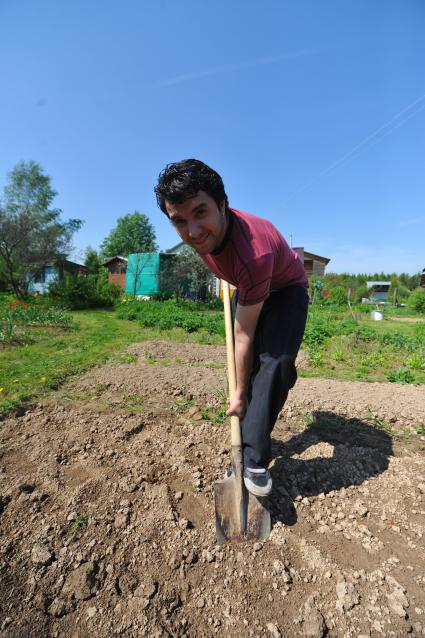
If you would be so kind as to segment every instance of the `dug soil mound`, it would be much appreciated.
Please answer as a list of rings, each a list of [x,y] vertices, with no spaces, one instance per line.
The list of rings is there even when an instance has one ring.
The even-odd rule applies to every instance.
[[[425,399],[422,387],[342,382],[319,379],[299,379],[274,429],[273,491],[268,503],[274,526],[268,541],[215,545],[213,486],[229,462],[229,431],[222,412],[226,385],[224,348],[165,342],[132,345],[125,364],[107,364],[74,379],[44,401],[1,421],[0,520],[0,632],[5,638],[174,637],[367,637],[425,635],[425,436]]]

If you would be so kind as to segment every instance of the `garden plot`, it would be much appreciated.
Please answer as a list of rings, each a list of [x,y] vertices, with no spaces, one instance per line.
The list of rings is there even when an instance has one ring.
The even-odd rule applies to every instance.
[[[229,432],[222,417],[225,394],[225,348],[164,342],[147,342],[131,346],[129,363],[103,365],[71,380],[40,403],[5,418],[1,424],[1,494],[0,633],[7,638],[146,636],[317,637],[425,635],[425,434],[425,402],[423,387],[300,378],[274,430],[273,492],[270,501],[274,529],[268,542],[216,546],[212,482],[221,477],[229,459]]]

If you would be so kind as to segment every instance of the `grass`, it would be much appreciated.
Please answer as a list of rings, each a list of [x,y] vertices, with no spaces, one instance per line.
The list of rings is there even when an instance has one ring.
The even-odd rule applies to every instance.
[[[82,514],[79,514],[71,521],[70,526],[71,529],[78,529],[85,528],[88,524],[88,520],[86,516]]]
[[[132,343],[158,339],[164,339],[164,331],[152,328],[142,328],[138,322],[127,321],[119,319],[114,311],[104,310],[72,312],[75,328],[67,333],[60,332],[54,327],[35,328],[32,332],[32,343],[14,346],[0,351],[0,414],[23,403],[34,400],[50,389],[56,389],[68,377],[82,372],[95,365],[100,364],[112,359],[118,362],[131,363],[138,359],[135,355],[125,352],[126,347]],[[171,341],[223,343],[223,339],[218,335],[207,335],[202,331],[190,334],[179,328],[174,328],[166,332],[166,338]],[[140,406],[132,405],[131,409],[136,409]]]
[[[181,397],[174,402],[174,411],[178,414],[182,414],[188,410],[189,408],[193,406],[193,399],[191,399],[187,397]]]
[[[138,311],[134,317],[119,318],[129,311],[98,310],[71,312],[72,324],[67,321],[67,329],[59,325],[29,326],[31,340],[25,343],[8,346],[0,350],[0,413],[35,399],[50,389],[56,389],[68,377],[110,360],[130,364],[137,360],[137,356],[125,351],[129,344],[149,340],[160,340],[217,345],[224,345],[221,313],[196,307],[195,311],[187,309],[185,304],[167,304],[159,311],[157,301],[154,310],[164,313],[160,324],[150,327],[143,326],[138,313],[140,306],[147,307],[146,303],[128,307],[131,312]],[[299,371],[301,376],[310,376],[369,381],[391,381],[395,383],[425,383],[425,324],[403,322],[395,320],[371,321],[368,314],[357,313],[355,320],[344,310],[322,308],[313,306],[310,310],[303,348],[309,354],[309,365]],[[178,316],[181,327],[170,327],[170,317],[163,316],[167,308]],[[147,361],[153,365],[168,365],[172,362],[167,359],[159,360],[146,352]],[[137,397],[127,399],[128,409],[137,411],[142,408]],[[223,417],[222,411],[210,415],[215,422],[220,422]],[[189,325],[184,319],[184,313],[196,322]],[[207,363],[210,368],[221,368],[221,363]],[[212,329],[203,319],[210,316]]]
[[[358,313],[355,321],[344,310],[311,307],[308,320],[303,346],[308,355],[308,367],[299,371],[301,376],[309,377],[314,376],[352,380],[373,381],[390,381],[396,383],[425,384],[425,323],[409,323],[395,320],[372,321],[368,314]]]

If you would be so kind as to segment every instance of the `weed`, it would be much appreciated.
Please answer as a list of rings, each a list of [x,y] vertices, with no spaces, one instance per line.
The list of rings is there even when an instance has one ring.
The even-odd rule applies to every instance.
[[[337,349],[333,352],[332,357],[334,361],[343,362],[347,359],[345,351],[341,349]]]
[[[152,365],[157,363],[157,360],[155,356],[150,354],[148,351],[145,351],[144,353],[147,363]]]
[[[88,524],[88,520],[86,516],[82,514],[78,514],[71,522],[70,525],[71,529],[80,529],[85,528]]]
[[[371,408],[369,406],[368,410],[369,414],[368,420],[371,426],[383,431],[390,432],[392,428],[390,424],[383,418],[372,412]]]
[[[360,363],[357,367],[355,373],[356,378],[358,379],[362,379],[367,378],[367,377],[369,373],[369,367],[364,365],[365,364]]]
[[[142,411],[142,409],[146,404],[145,398],[138,396],[140,395],[132,394],[125,397],[122,402],[122,407],[126,410],[130,412],[138,412]]]
[[[313,415],[310,413],[301,413],[301,416],[304,423],[306,427],[308,427],[312,426],[315,422]]]
[[[309,365],[316,368],[320,367],[323,363],[323,358],[324,354],[323,351],[317,348],[314,348],[309,351]]]
[[[425,371],[425,356],[422,355],[417,353],[413,353],[410,357],[406,359],[406,363],[409,368],[413,370],[424,371]]]
[[[96,383],[95,392],[96,396],[100,396],[105,391],[108,386],[108,384],[102,383],[98,383],[97,385]]]
[[[370,368],[374,368],[382,366],[385,364],[385,357],[378,352],[373,352],[366,355],[362,355],[359,360],[361,366],[367,369]]]
[[[365,325],[363,325],[356,328],[353,333],[354,338],[357,343],[362,342],[370,342],[376,338],[376,333],[373,329]]]
[[[390,382],[402,384],[415,384],[419,383],[418,378],[409,370],[405,368],[399,368],[392,371],[387,374],[387,378]]]
[[[178,414],[182,414],[183,413],[190,408],[193,404],[193,399],[191,399],[187,397],[181,397],[183,398],[177,399],[174,403],[174,409]]]
[[[40,549],[44,547],[45,547],[46,544],[44,540],[40,538],[38,539],[37,539],[33,545],[33,549]]]
[[[425,436],[425,424],[421,423],[420,423],[416,425],[415,428],[416,433],[420,435]]]
[[[226,405],[223,405],[218,408],[215,411],[212,417],[212,422],[215,424],[222,424],[226,421],[227,417],[226,413],[227,407]]]
[[[130,364],[135,363],[139,360],[136,354],[128,352],[123,352],[125,353],[121,353],[118,357],[119,362],[126,364]]]

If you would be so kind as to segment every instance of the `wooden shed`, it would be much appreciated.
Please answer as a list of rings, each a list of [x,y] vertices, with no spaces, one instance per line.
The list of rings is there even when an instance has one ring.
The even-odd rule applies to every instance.
[[[292,249],[299,255],[303,262],[307,277],[314,275],[323,276],[325,273],[325,269],[330,260],[331,259],[321,256],[305,251],[303,247],[297,247]]]
[[[103,262],[103,266],[108,269],[108,278],[109,282],[118,285],[124,291],[126,287],[126,276],[128,261],[127,257],[118,256],[114,256]]]

